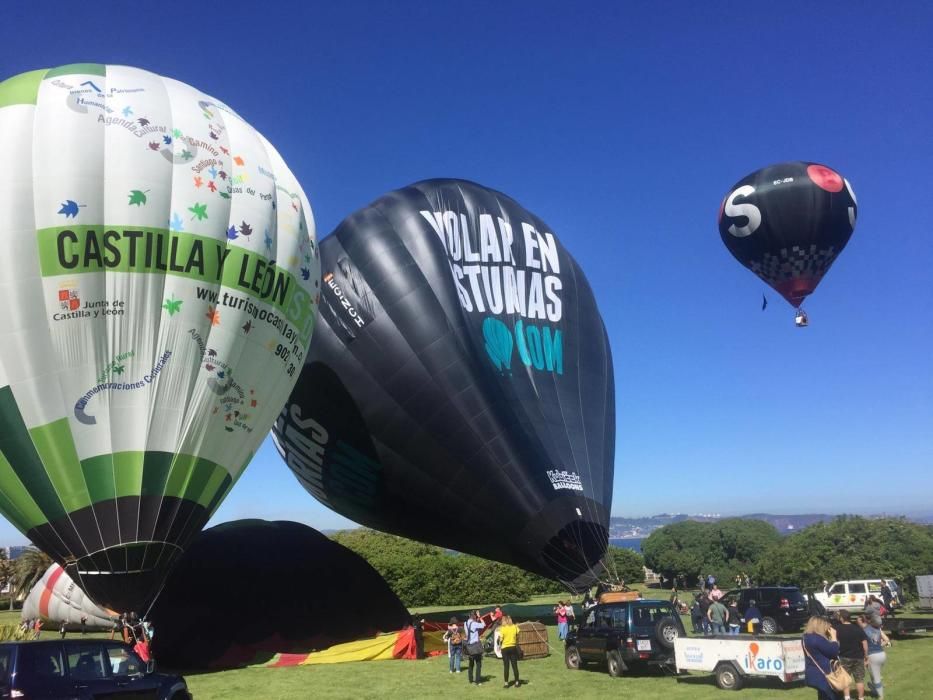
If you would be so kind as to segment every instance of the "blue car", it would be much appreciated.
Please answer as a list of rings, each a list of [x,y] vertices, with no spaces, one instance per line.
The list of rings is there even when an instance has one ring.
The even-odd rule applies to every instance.
[[[192,696],[182,676],[155,672],[153,663],[144,663],[131,647],[121,642],[91,639],[70,640],[8,642],[0,644],[0,698],[27,698],[31,700],[73,699],[86,700],[102,698],[128,698],[154,700],[191,700]]]

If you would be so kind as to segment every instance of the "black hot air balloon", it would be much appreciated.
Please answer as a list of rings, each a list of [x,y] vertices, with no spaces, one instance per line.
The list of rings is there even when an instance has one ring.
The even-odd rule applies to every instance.
[[[854,230],[857,213],[857,203],[851,184],[834,170],[816,163],[793,161],[770,166],[757,171],[740,180],[723,200],[719,214],[719,229],[722,240],[736,259],[772,287],[793,306],[799,308],[805,297],[814,291],[820,281],[847,243]]]
[[[252,663],[258,655],[292,651],[304,652],[400,629],[411,624],[410,614],[382,577],[359,555],[307,526],[288,521],[241,520],[220,524],[197,535],[170,575],[149,616],[154,628],[153,652],[161,664],[183,669],[228,668]],[[249,612],[242,608],[249,600]]]
[[[323,504],[368,527],[513,564],[579,587],[593,580],[593,568],[605,554],[613,479],[615,427],[613,367],[607,335],[591,289],[581,270],[544,222],[508,196],[467,181],[447,179],[421,182],[388,194],[347,218],[320,246],[324,277],[320,324],[300,378],[273,431],[278,449],[304,486]]]

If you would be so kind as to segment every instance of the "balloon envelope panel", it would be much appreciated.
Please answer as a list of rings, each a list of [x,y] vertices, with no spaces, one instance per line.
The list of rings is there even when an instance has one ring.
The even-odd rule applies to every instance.
[[[605,553],[613,477],[615,415],[612,360],[606,333],[592,292],[580,268],[543,221],[504,194],[461,180],[429,180],[392,192],[347,218],[321,245],[323,282],[320,322],[302,376],[273,431],[278,448],[299,479],[316,498],[347,517],[374,528],[517,565],[576,585],[592,579],[591,568]]]
[[[171,667],[185,669],[238,666],[253,661],[258,653],[304,652],[407,627],[411,619],[405,607],[383,579],[362,557],[303,524],[281,521],[243,520],[227,523],[205,530],[193,541],[170,576],[150,615],[154,630],[153,651],[159,662]]]
[[[757,171],[740,180],[723,200],[719,215],[719,228],[722,240],[733,256],[796,307],[813,291],[847,243],[854,230],[857,214],[857,203],[851,184],[834,170],[820,164],[794,161],[770,166]]]
[[[296,380],[313,327],[319,282],[319,267],[310,208],[299,186],[275,149],[227,106],[182,83],[131,67],[80,64],[23,74],[0,84],[0,140],[5,166],[0,175],[0,232],[5,248],[0,260],[0,290],[6,302],[0,310],[0,511],[64,567],[98,603],[120,611],[142,609],[185,544],[202,527],[247,464]]]
[[[47,627],[58,628],[63,621],[69,630],[77,630],[83,627],[90,629],[111,630],[114,622],[119,616],[112,611],[103,609],[92,601],[59,564],[53,564],[31,590],[23,604],[21,618],[26,619],[41,618],[48,623]]]

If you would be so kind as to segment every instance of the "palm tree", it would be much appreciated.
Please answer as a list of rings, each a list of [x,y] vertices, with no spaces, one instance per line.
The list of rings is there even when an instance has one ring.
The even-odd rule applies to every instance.
[[[10,601],[10,610],[13,610],[14,591],[13,593],[14,565],[8,558],[5,550],[0,547],[0,590],[4,589],[8,590]]]
[[[15,571],[13,581],[17,595],[27,595],[32,588],[41,578],[53,562],[49,556],[34,546],[30,546],[13,562]]]

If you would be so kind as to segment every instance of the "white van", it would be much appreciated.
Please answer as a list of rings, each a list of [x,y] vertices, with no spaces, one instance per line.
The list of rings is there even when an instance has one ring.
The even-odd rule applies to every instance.
[[[841,610],[858,611],[863,609],[870,594],[882,601],[881,589],[882,585],[882,579],[862,579],[836,582],[826,587],[823,592],[818,592],[814,594],[815,599],[819,602],[829,611]],[[898,590],[895,583],[891,580],[886,580],[892,591]]]

